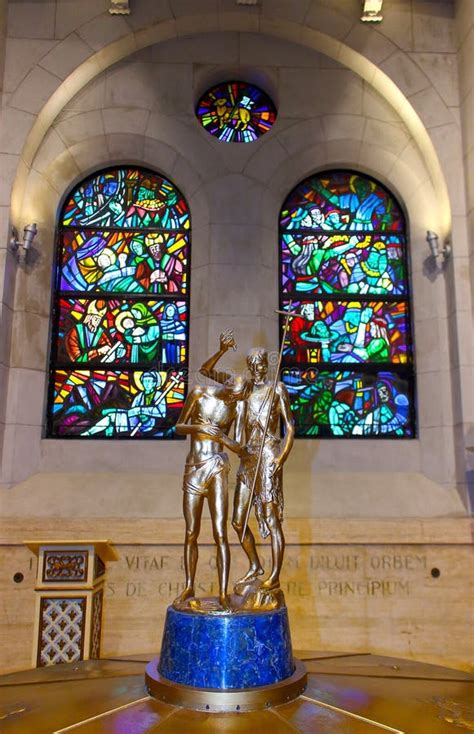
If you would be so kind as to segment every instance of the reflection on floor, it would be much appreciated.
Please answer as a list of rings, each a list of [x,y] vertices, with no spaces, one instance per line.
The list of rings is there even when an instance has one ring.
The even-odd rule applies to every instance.
[[[308,687],[304,694],[294,701],[268,710],[219,714],[192,711],[163,704],[148,696],[144,686],[144,667],[154,654],[58,665],[0,677],[0,731],[4,734],[58,734],[62,732],[125,734],[145,734],[151,732],[197,734],[203,732],[226,734],[258,733],[287,734],[298,732],[318,734],[367,734],[386,731],[398,734],[460,734],[474,731],[474,676],[456,670],[393,658],[363,654],[333,653],[296,651],[296,657],[304,661],[308,671]]]

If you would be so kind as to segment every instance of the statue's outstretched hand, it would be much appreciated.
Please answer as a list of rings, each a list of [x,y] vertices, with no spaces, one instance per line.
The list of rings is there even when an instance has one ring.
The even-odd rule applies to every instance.
[[[220,334],[220,346],[221,350],[226,351],[230,349],[236,350],[237,347],[233,333],[232,329],[227,329]]]

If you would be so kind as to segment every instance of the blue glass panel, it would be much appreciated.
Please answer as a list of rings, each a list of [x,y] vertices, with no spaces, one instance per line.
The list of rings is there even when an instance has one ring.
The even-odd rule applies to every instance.
[[[110,292],[129,293],[174,294],[186,292],[186,276],[188,253],[188,236],[182,233],[122,232],[76,230],[68,230],[63,235],[60,289],[64,291]]]
[[[184,403],[185,386],[183,374],[172,371],[166,372],[152,369],[148,371],[56,370],[54,378],[54,392],[52,406],[52,435],[58,437],[68,436],[106,438],[144,438],[173,437],[175,423]]]
[[[187,359],[186,346],[187,322],[187,303],[183,301],[146,300],[140,301],[121,298],[99,299],[61,298],[59,303],[58,362],[93,363],[107,365],[119,363],[138,363],[147,362],[163,366],[185,363]]]
[[[287,233],[281,236],[282,289],[284,293],[306,295],[350,293],[356,295],[406,295],[406,278],[403,255],[404,241],[399,235],[368,235],[361,234],[307,235]]]
[[[301,371],[296,368],[283,369],[282,379],[289,391],[292,409],[295,417],[297,437],[369,437],[400,438],[413,436],[412,418],[410,405],[412,400],[410,380],[395,373],[386,371],[373,373],[365,372],[346,372],[310,369]]]
[[[391,195],[377,183],[361,175],[345,171],[332,171],[308,178],[294,190],[285,203],[281,216],[281,228],[290,230],[307,229],[315,231],[334,230],[400,232],[404,230],[404,219],[401,211]]]
[[[283,353],[284,360],[297,363],[343,362],[370,363],[391,362],[401,364],[406,363],[409,354],[407,340],[408,321],[406,304],[402,302],[366,301],[329,300],[331,301],[296,301],[292,303],[292,311],[299,315],[291,319]],[[288,309],[288,302],[283,302],[284,311]]]
[[[207,91],[200,100],[197,106],[196,115],[202,126],[212,135],[224,142],[251,143],[270,130],[276,120],[276,110],[270,98],[259,88],[245,82],[236,82],[223,83]]]
[[[172,230],[181,229],[189,229],[190,224],[188,208],[185,201],[171,182],[155,174],[135,168],[118,168],[95,174],[78,186],[63,208],[62,224],[66,226],[101,228],[113,227],[125,229],[150,228],[160,228]]]

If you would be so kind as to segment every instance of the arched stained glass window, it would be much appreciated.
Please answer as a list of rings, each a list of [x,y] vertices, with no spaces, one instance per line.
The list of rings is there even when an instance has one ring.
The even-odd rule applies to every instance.
[[[174,427],[185,397],[185,375],[188,357],[188,326],[190,219],[188,206],[180,193],[170,181],[150,171],[131,166],[113,168],[94,174],[73,189],[66,198],[59,220],[54,292],[53,327],[47,425],[47,435],[53,437],[133,438],[175,438]]]
[[[280,307],[287,311],[291,300],[294,313],[284,345],[282,378],[289,390],[296,424],[296,435],[302,437],[350,437],[405,438],[415,436],[413,355],[412,351],[407,263],[407,236],[404,215],[395,198],[377,182],[358,173],[337,170],[324,172],[310,177],[297,186],[286,199],[280,214]]]

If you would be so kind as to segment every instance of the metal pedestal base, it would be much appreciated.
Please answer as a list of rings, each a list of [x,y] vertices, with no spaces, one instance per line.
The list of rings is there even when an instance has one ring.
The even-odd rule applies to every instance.
[[[299,660],[295,660],[295,671],[290,677],[272,685],[241,689],[207,689],[177,684],[161,676],[158,672],[159,657],[155,657],[146,667],[145,678],[147,689],[151,696],[160,701],[172,705],[200,711],[220,712],[251,711],[262,709],[269,709],[274,706],[286,703],[295,699],[305,691],[307,683],[307,675],[305,666]]]

